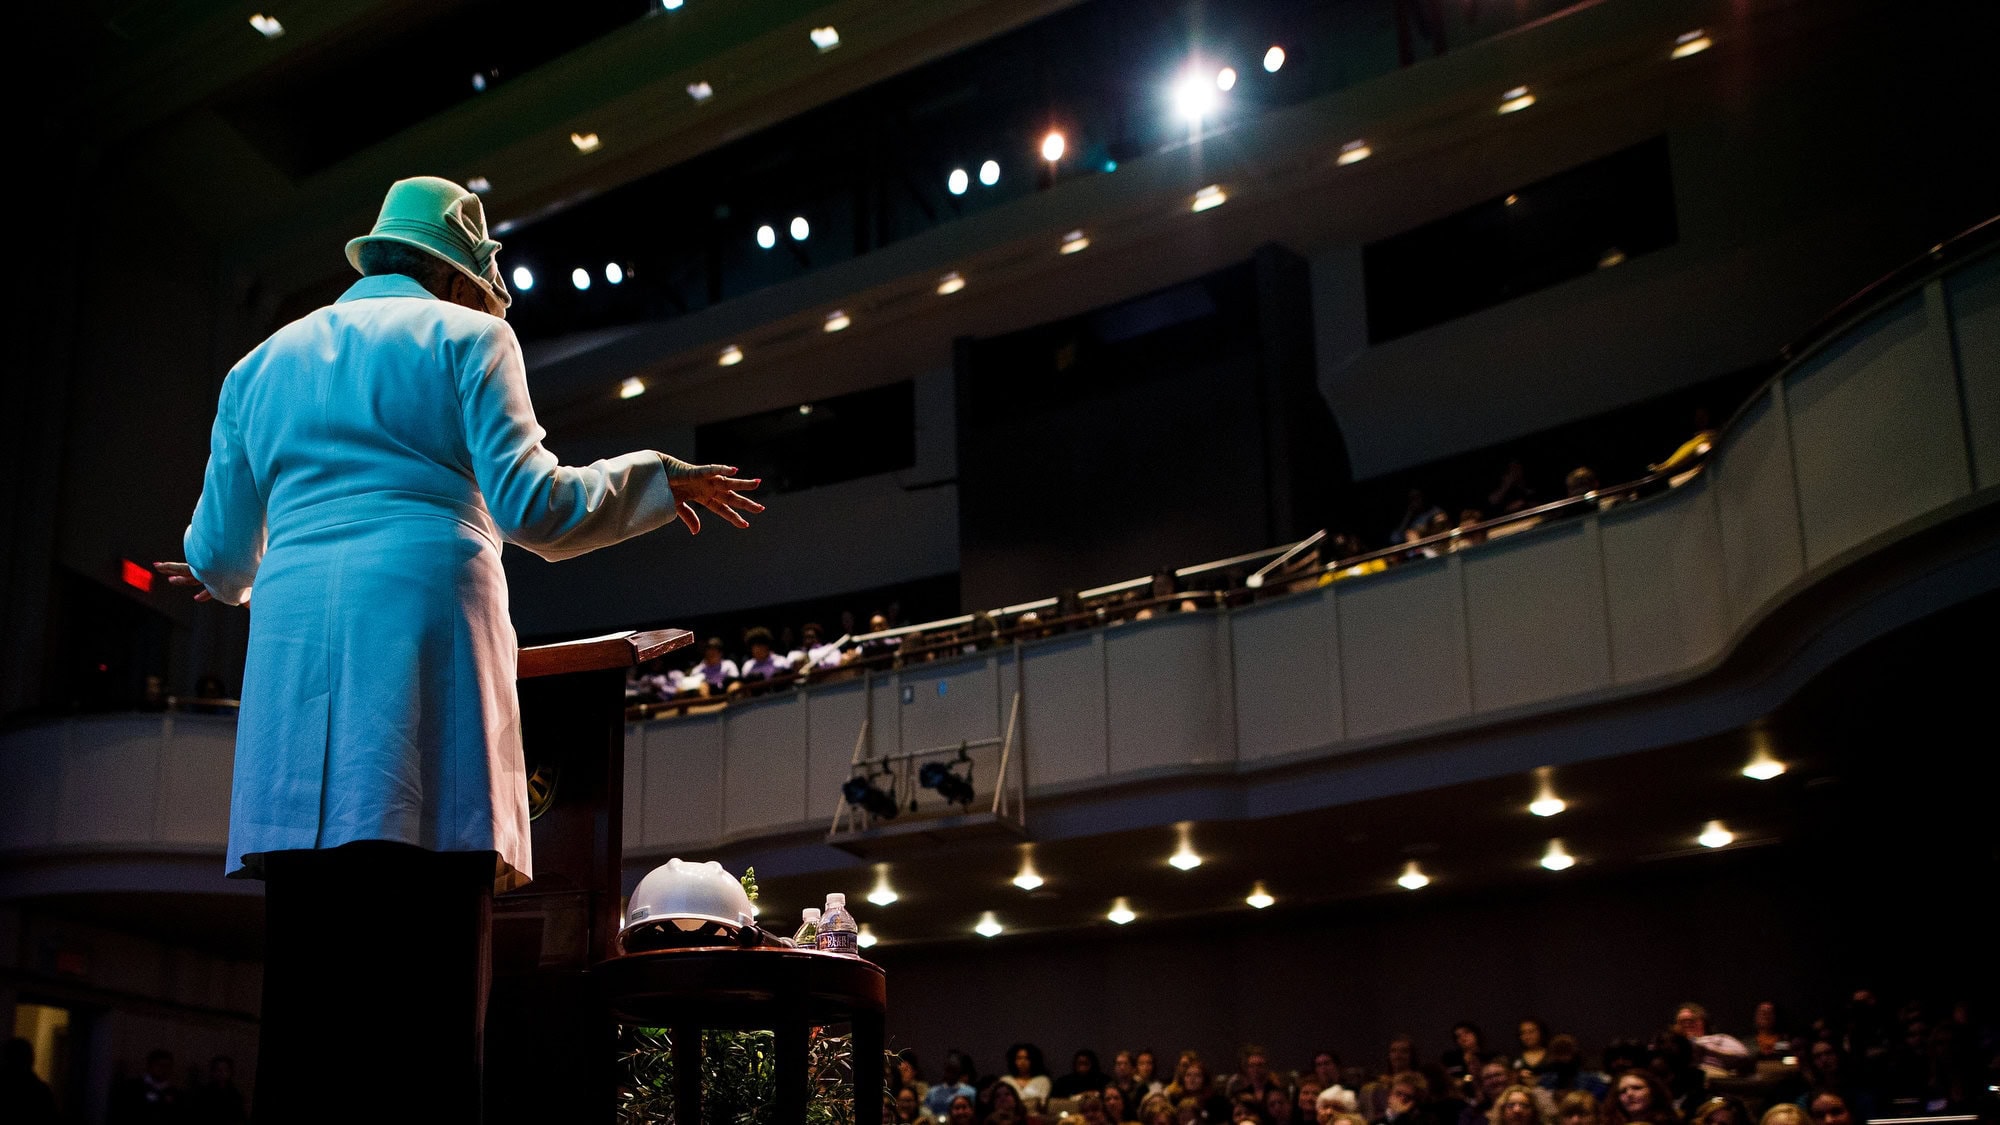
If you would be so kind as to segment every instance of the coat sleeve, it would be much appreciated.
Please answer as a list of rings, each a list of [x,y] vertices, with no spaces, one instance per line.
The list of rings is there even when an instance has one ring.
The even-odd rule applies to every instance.
[[[211,448],[202,491],[184,538],[184,557],[192,571],[216,600],[238,606],[249,600],[254,579],[265,551],[267,535],[264,500],[254,481],[241,437],[232,394],[232,381],[225,381],[211,435]]]
[[[460,363],[458,379],[465,438],[474,476],[498,528],[506,539],[552,562],[573,557],[658,528],[675,518],[676,506],[665,459],[657,451],[641,450],[579,467],[563,466],[542,443],[546,432],[537,422],[528,391],[522,354],[511,328],[496,320],[474,343]]]

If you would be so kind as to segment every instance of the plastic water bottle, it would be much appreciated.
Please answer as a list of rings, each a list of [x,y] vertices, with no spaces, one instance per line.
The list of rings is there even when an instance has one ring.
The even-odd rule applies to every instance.
[[[818,908],[806,907],[802,913],[802,922],[794,936],[794,947],[801,949],[816,949],[821,912]]]
[[[820,951],[858,956],[858,925],[846,908],[844,894],[833,893],[828,895],[825,907],[821,914],[817,935],[817,947]]]

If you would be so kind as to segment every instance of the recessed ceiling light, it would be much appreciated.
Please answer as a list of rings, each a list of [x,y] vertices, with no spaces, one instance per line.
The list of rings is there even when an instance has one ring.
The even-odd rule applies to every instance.
[[[1503,93],[1497,112],[1501,114],[1509,114],[1529,107],[1535,104],[1536,99],[1526,86],[1517,86]]]
[[[990,187],[996,185],[1000,177],[1001,169],[997,160],[989,159],[981,164],[978,177],[981,184]]]
[[[741,363],[745,357],[743,350],[737,345],[732,344],[722,349],[718,356],[718,364],[725,367],[734,366]]]
[[[1714,44],[1702,28],[1683,33],[1676,37],[1675,45],[1670,53],[1670,58],[1676,60],[1688,57],[1706,50]]]
[[[524,266],[516,266],[512,272],[512,279],[516,290],[526,292],[533,289],[536,280],[531,270]]]
[[[1215,82],[1218,89],[1225,92],[1231,90],[1236,83],[1238,76],[1234,68],[1225,66],[1218,71],[1215,77]]]
[[[935,291],[940,295],[950,295],[965,289],[966,282],[962,275],[957,271],[951,271],[942,277]]]
[[[637,397],[645,393],[647,388],[643,380],[637,377],[628,377],[620,384],[619,395],[620,399],[629,399]]]
[[[1122,926],[1136,919],[1136,915],[1130,907],[1126,898],[1121,896],[1116,899],[1111,909],[1106,915],[1107,919],[1113,923]]]
[[[871,948],[877,944],[879,939],[873,932],[868,923],[862,923],[859,929],[857,940],[859,947],[864,949]]]
[[[581,292],[590,288],[592,281],[589,271],[582,267],[577,267],[572,272],[571,279],[574,287]]]
[[[899,896],[890,885],[888,879],[888,863],[876,864],[877,881],[867,896],[867,901],[879,907],[885,907],[898,901]]]
[[[1177,850],[1170,856],[1167,862],[1172,866],[1183,871],[1189,871],[1201,865],[1202,859],[1193,849],[1191,840],[1192,822],[1181,822],[1175,826],[1179,837]]]
[[[1771,756],[1766,748],[1760,747],[1755,753],[1752,758],[1741,770],[1742,776],[1761,781],[1771,780],[1783,774],[1787,768],[1785,764]]]
[[[476,72],[471,75],[470,83],[475,92],[483,92],[487,89],[488,83],[487,76],[482,72]]]
[[[1046,134],[1041,143],[1040,150],[1043,159],[1052,163],[1061,160],[1066,148],[1066,141],[1064,136],[1060,131],[1052,130]]]
[[[1337,166],[1345,166],[1360,162],[1372,156],[1372,147],[1365,141],[1356,139],[1343,145],[1336,161]]]
[[[613,262],[606,264],[603,271],[605,279],[608,283],[615,286],[623,282],[627,273],[619,263]]]
[[[1537,791],[1535,799],[1528,805],[1528,811],[1535,816],[1546,818],[1559,814],[1567,808],[1566,802],[1554,793],[1552,783],[1552,771],[1548,766],[1536,769]]]
[[[804,216],[794,216],[789,225],[789,233],[793,240],[803,242],[810,236],[810,224]]]
[[[260,13],[249,16],[249,22],[252,27],[267,39],[274,39],[283,35],[286,31],[280,21],[275,18]]]
[[[1398,885],[1408,890],[1418,890],[1428,885],[1431,880],[1420,870],[1417,861],[1413,859],[1407,862],[1402,873],[1396,881]]]
[[[596,151],[602,145],[596,132],[584,133],[571,132],[570,137],[572,143],[579,153],[588,153]]]
[[[1697,838],[1697,842],[1703,847],[1714,849],[1725,847],[1732,843],[1735,837],[1719,820],[1709,820]]]
[[[963,195],[969,188],[970,176],[964,168],[954,168],[948,175],[947,186],[950,193],[954,195]]]
[[[1191,70],[1178,80],[1171,91],[1171,99],[1176,112],[1191,124],[1196,124],[1214,112],[1219,103],[1216,84],[1209,75]]]
[[[1541,866],[1550,871],[1564,871],[1575,865],[1576,859],[1565,851],[1561,839],[1550,839],[1545,853],[1539,862]]]
[[[981,917],[973,929],[975,933],[983,937],[992,938],[1003,932],[1003,928],[992,911],[987,911],[982,913]]]
[[[483,176],[474,176],[467,181],[466,186],[468,190],[476,194],[484,194],[490,192],[492,187],[489,179]]]
[[[678,10],[683,7],[684,0],[661,0],[661,5],[664,10],[671,11]]]
[[[1248,905],[1255,909],[1264,909],[1274,904],[1276,899],[1268,893],[1263,883],[1260,881],[1255,883],[1252,892],[1245,900]]]
[[[843,310],[835,310],[827,315],[823,324],[823,331],[829,333],[839,332],[850,326],[851,318]]]
[[[802,416],[810,416],[814,411],[814,406],[810,403],[802,403],[798,408],[798,413]]]
[[[770,224],[759,225],[756,234],[756,241],[760,247],[767,250],[773,248],[776,243],[776,231]]]
[[[1090,244],[1089,238],[1080,230],[1073,230],[1065,235],[1059,248],[1059,252],[1063,254],[1072,254],[1087,248]]]
[[[1286,53],[1282,47],[1274,45],[1268,49],[1263,58],[1263,68],[1270,73],[1275,73],[1283,66],[1286,60]]]
[[[1620,248],[1614,247],[1605,251],[1598,261],[1597,266],[1600,269],[1610,268],[1623,263],[1628,259],[1626,255]]]
[[[1013,884],[1024,891],[1033,891],[1043,886],[1045,881],[1034,868],[1032,861],[1024,858],[1023,866],[1020,871],[1012,880]]]
[[[1208,185],[1198,190],[1194,195],[1191,206],[1191,210],[1198,213],[1221,205],[1227,201],[1227,195],[1219,185]]]
[[[1509,206],[1514,206],[1519,202],[1519,198],[1518,194],[1510,193],[1503,200],[1504,205]]]
[[[829,25],[811,29],[809,37],[814,46],[821,52],[829,51],[839,46],[841,41],[840,35],[835,27]]]
[[[713,86],[708,81],[698,81],[687,84],[686,92],[695,103],[704,103],[713,96],[714,92]]]

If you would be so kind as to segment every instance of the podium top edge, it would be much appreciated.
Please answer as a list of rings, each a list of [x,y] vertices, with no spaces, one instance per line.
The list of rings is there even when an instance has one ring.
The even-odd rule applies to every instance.
[[[691,632],[680,628],[642,631],[625,631],[596,637],[523,648],[518,653],[517,677],[524,679],[577,672],[632,667],[661,655],[690,645],[694,639]]]

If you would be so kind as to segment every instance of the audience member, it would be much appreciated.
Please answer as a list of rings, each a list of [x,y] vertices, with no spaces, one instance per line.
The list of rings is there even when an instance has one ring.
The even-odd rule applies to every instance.
[[[1141,1125],[1179,1125],[1179,1113],[1171,1099],[1163,1093],[1150,1094],[1142,1104],[1138,1119]]]
[[[706,641],[702,659],[681,679],[681,691],[686,694],[696,694],[707,697],[724,695],[741,678],[737,664],[724,656],[723,643],[719,637],[711,637]]]
[[[1854,1116],[1845,1099],[1840,1094],[1829,1092],[1820,1092],[1812,1095],[1804,1107],[1812,1125],[1855,1125]]]
[[[1397,1035],[1388,1044],[1385,1069],[1373,1080],[1362,1086],[1359,1092],[1359,1112],[1371,1121],[1379,1121],[1388,1114],[1388,1094],[1391,1081],[1395,1075],[1413,1070],[1416,1062],[1417,1051],[1412,1038],[1406,1035]]]
[[[1126,1096],[1124,1090],[1114,1082],[1106,1085],[1099,1094],[1107,1117],[1112,1123],[1131,1121],[1135,1110],[1134,1104]]]
[[[190,1093],[187,1120],[190,1125],[240,1125],[248,1120],[246,1103],[242,1093],[234,1082],[234,1061],[226,1056],[217,1056],[211,1060],[207,1077],[203,1084]]]
[[[1520,1049],[1513,1059],[1512,1066],[1518,1072],[1530,1072],[1536,1081],[1554,1065],[1549,1053],[1546,1025],[1537,1019],[1525,1019],[1519,1022],[1517,1033]]]
[[[1775,1002],[1767,1000],[1757,1004],[1753,1012],[1754,1046],[1757,1059],[1777,1059],[1797,1055],[1797,1046],[1792,1035],[1782,1028],[1779,1010]]]
[[[1386,1083],[1386,1108],[1382,1116],[1375,1121],[1373,1125],[1430,1125],[1425,1113],[1429,1092],[1428,1081],[1416,1071],[1404,1071],[1391,1076]]]
[[[898,1125],[927,1125],[934,1120],[924,1107],[917,1090],[911,1085],[902,1085],[898,1089],[894,1099],[894,1122]]]
[[[983,1090],[979,1096],[982,1108],[979,1118],[982,1125],[990,1125],[997,1121],[1014,1122],[1018,1125],[1025,1125],[1031,1119],[1017,1086],[1008,1080],[1011,1076],[1003,1075]]]
[[[1509,1062],[1498,1058],[1491,1058],[1478,1066],[1473,1097],[1462,1109],[1458,1118],[1458,1125],[1478,1125],[1491,1119],[1494,1125],[1501,1125],[1493,1116],[1500,1095],[1515,1085],[1514,1070]],[[1476,1056],[1471,1048],[1465,1053],[1468,1059]]]
[[[976,1095],[970,1094],[956,1094],[948,1103],[944,1120],[945,1125],[975,1125],[977,1120]]]
[[[1679,1125],[1681,1118],[1674,1108],[1671,1093],[1658,1076],[1649,1069],[1628,1069],[1620,1074],[1614,1085],[1611,1096],[1602,1107],[1601,1119],[1604,1125]]]
[[[789,654],[788,662],[791,668],[805,674],[839,668],[843,662],[840,647],[836,644],[824,643],[822,628],[816,623],[806,623],[801,630],[802,647]]]
[[[1489,493],[1487,500],[1489,509],[1503,515],[1512,514],[1537,505],[1540,500],[1528,483],[1525,469],[1520,459],[1510,459],[1498,485]]]
[[[1514,1083],[1503,1088],[1495,1098],[1484,1116],[1486,1125],[1551,1125],[1550,1116],[1544,1113],[1536,1096],[1538,1089]]]
[[[1280,1085],[1271,1085],[1266,1088],[1262,1101],[1262,1118],[1269,1125],[1295,1125],[1297,1118],[1295,1107],[1296,1103],[1287,1089]]]
[[[1748,1110],[1739,1099],[1727,1095],[1710,1097],[1700,1104],[1688,1117],[1689,1125],[1751,1125]]]
[[[1747,1073],[1754,1068],[1754,1055],[1742,1042],[1726,1034],[1710,1032],[1707,1010],[1698,1003],[1689,1002],[1680,1006],[1674,1017],[1674,1030],[1687,1039],[1694,1049],[1694,1061],[1704,1073],[1714,1077],[1725,1077]]]
[[[175,1065],[173,1053],[157,1047],[146,1055],[144,1070],[140,1075],[122,1080],[114,1085],[107,1106],[106,1125],[144,1125],[160,1122],[180,1123],[183,1107],[182,1091],[174,1082]]]
[[[1111,1080],[1101,1069],[1099,1059],[1095,1051],[1086,1048],[1077,1050],[1073,1057],[1071,1072],[1055,1079],[1052,1085],[1052,1096],[1072,1099],[1086,1092],[1100,1092]]]
[[[1321,1090],[1342,1084],[1341,1061],[1338,1053],[1327,1048],[1315,1052],[1311,1060],[1310,1077],[1318,1083]]]
[[[1448,1075],[1455,1079],[1477,1074],[1479,1068],[1490,1056],[1483,1043],[1483,1035],[1477,1026],[1469,1021],[1462,1021],[1452,1027],[1453,1046],[1443,1054],[1441,1061]]]
[[[787,655],[779,655],[774,651],[773,636],[767,628],[756,626],[746,632],[745,641],[750,654],[740,667],[742,679],[747,682],[767,681],[787,672],[791,669],[791,658]]]
[[[1760,1120],[1759,1125],[1808,1125],[1804,1111],[1794,1103],[1779,1103],[1767,1108]]]
[[[1164,1091],[1180,1115],[1181,1125],[1192,1125],[1195,1121],[1215,1125],[1233,1119],[1229,1099],[1212,1085],[1206,1066],[1193,1051],[1183,1052],[1177,1067],[1175,1080]]]
[[[53,1125],[58,1120],[56,1103],[51,1089],[34,1070],[34,1045],[26,1038],[9,1038],[0,1054],[0,1121],[25,1125]]]
[[[1077,1113],[1081,1116],[1085,1125],[1113,1125],[1114,1119],[1110,1117],[1103,1093],[1087,1089],[1076,1098]]]
[[[1449,552],[1462,551],[1486,542],[1487,533],[1476,526],[1486,519],[1480,510],[1467,508],[1462,511],[1456,524],[1453,529],[1459,533],[1449,542]]]
[[[1409,542],[1408,532],[1425,525],[1434,519],[1449,521],[1442,509],[1429,502],[1421,490],[1412,488],[1409,492],[1406,509],[1401,520],[1389,535],[1389,544],[1394,545]]]
[[[1239,1050],[1239,1071],[1231,1076],[1224,1088],[1224,1094],[1232,1099],[1241,1094],[1250,1094],[1261,1103],[1265,1094],[1273,1085],[1267,1053],[1263,1047],[1256,1045],[1246,1045]]]
[[[1586,1091],[1572,1090],[1562,1095],[1558,1101],[1554,1125],[1601,1125],[1600,1100]]]
[[[1145,1096],[1157,1095],[1164,1091],[1165,1085],[1158,1072],[1155,1052],[1149,1049],[1142,1049],[1133,1056],[1133,1084],[1135,1089]]]
[[[957,1050],[946,1051],[941,1068],[940,1081],[929,1089],[924,1097],[925,1106],[935,1117],[946,1118],[950,1116],[952,1102],[959,1097],[975,1098],[978,1090],[966,1080],[971,1077],[970,1060]]]
[[[1038,1114],[1051,1094],[1052,1085],[1039,1047],[1031,1043],[1018,1043],[1008,1049],[1000,1082],[1012,1087],[1019,1096],[1025,1111]]]

